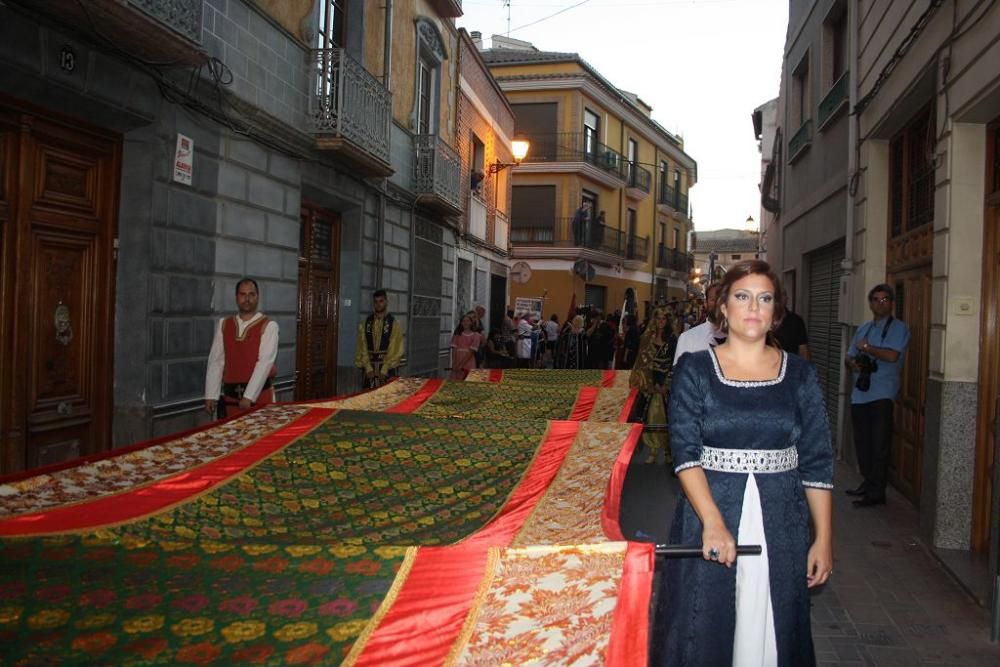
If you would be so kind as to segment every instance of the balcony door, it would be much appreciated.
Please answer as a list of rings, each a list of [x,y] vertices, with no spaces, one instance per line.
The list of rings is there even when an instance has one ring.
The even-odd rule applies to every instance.
[[[103,451],[109,448],[113,374],[115,256],[114,251],[120,170],[120,141],[119,137],[41,116],[0,99],[0,343],[0,473],[32,468]]]
[[[297,312],[297,368],[296,400],[331,397],[336,393],[337,345],[339,290],[339,264],[340,220],[337,214],[304,202],[301,212],[298,305]]]
[[[322,0],[319,4],[319,24],[317,34],[317,48],[321,49],[336,48],[342,47],[344,43],[345,27],[345,0]]]
[[[598,157],[599,131],[599,115],[588,109],[584,109],[584,116],[583,141],[584,155],[584,159],[589,162],[595,162]]]

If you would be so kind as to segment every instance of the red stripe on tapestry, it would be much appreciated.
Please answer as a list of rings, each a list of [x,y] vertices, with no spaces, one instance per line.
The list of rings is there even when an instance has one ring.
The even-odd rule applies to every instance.
[[[609,388],[614,387],[616,379],[617,372],[614,370],[604,370],[602,375],[602,379],[601,383],[602,387]]]
[[[496,383],[502,382],[504,373],[504,369],[490,369],[488,377],[489,381]]]
[[[420,547],[405,581],[394,602],[351,665],[377,667],[391,664],[395,667],[418,667],[443,664],[461,632],[487,570],[488,548],[479,544],[444,547]]]
[[[458,638],[473,604],[486,567],[489,546],[509,546],[557,474],[579,431],[580,423],[567,421],[551,421],[546,437],[530,467],[497,516],[486,526],[461,543],[450,547],[420,547],[414,565],[392,607],[368,639],[355,665],[442,665]]]
[[[252,444],[208,463],[174,476],[134,490],[99,497],[93,500],[34,514],[21,515],[0,521],[0,536],[34,535],[93,529],[106,525],[113,525],[147,516],[211,490],[287,446],[334,414],[336,410],[315,408],[287,426],[261,438]]]
[[[650,543],[642,543],[630,542],[627,548],[618,597],[613,617],[606,662],[607,665],[645,667],[648,662],[649,609],[655,564],[654,545]]]
[[[414,412],[435,394],[444,384],[444,379],[428,379],[419,390],[409,397],[398,404],[386,410],[387,413],[404,414],[410,414]]]
[[[630,462],[641,437],[642,431],[642,424],[634,424],[631,429],[613,465],[606,492],[601,521],[602,528],[606,536],[613,541],[620,541],[625,539],[622,533],[620,525],[620,502],[623,486]]]
[[[600,392],[600,388],[596,387],[580,387],[577,398],[572,410],[569,420],[574,421],[587,421],[596,403],[597,398]]]
[[[633,407],[638,395],[638,389],[633,388],[625,401],[619,416],[619,422],[623,423],[627,423],[632,412]]]

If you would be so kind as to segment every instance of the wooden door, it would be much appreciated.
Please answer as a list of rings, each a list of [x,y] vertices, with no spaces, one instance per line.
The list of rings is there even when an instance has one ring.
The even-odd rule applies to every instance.
[[[980,552],[988,551],[990,542],[990,531],[993,523],[994,493],[993,485],[995,462],[994,438],[1000,425],[998,401],[1000,397],[1000,118],[988,127],[984,242],[979,376],[978,383],[976,457],[974,479],[972,550]]]
[[[928,372],[931,293],[931,265],[925,264],[909,270],[893,274],[889,279],[896,292],[896,316],[910,328],[911,338],[905,357],[901,388],[895,408],[890,478],[896,488],[911,500],[915,505],[919,505],[923,464],[922,460],[925,425],[925,409]]]
[[[296,400],[331,397],[336,393],[337,344],[339,289],[339,265],[340,219],[336,214],[304,203],[301,212],[299,275],[299,294],[297,316],[297,371]]]
[[[18,122],[13,130],[8,122],[0,124],[6,152],[16,144],[15,153],[6,158],[7,167],[16,166],[16,174],[6,178],[11,187],[4,240],[5,280],[10,284],[2,290],[3,312],[11,317],[3,323],[6,344],[2,350],[7,399],[2,406],[3,470],[13,471],[57,462],[102,451],[109,448],[113,346],[114,252],[121,144],[117,137],[80,129],[79,123],[64,123],[0,101],[5,119]]]

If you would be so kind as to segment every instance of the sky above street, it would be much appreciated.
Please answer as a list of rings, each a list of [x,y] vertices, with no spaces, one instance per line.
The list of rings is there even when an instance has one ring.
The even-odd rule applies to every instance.
[[[510,37],[528,41],[543,51],[576,52],[616,86],[635,93],[653,108],[653,118],[667,129],[684,137],[685,149],[698,163],[698,183],[690,192],[696,230],[745,227],[747,217],[759,218],[760,155],[750,119],[753,109],[778,95],[782,54],[786,32],[788,0],[539,0],[510,0]],[[458,26],[482,33],[488,47],[491,34],[507,34],[508,12],[505,0],[462,0],[464,16],[457,19]]]

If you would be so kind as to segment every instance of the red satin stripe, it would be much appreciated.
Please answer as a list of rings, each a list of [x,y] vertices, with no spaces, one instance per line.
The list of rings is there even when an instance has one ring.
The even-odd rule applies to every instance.
[[[387,413],[406,414],[410,414],[414,412],[435,394],[441,387],[444,383],[444,379],[428,379],[418,391],[406,399],[386,411]]]
[[[632,388],[624,404],[619,416],[619,422],[623,423],[627,423],[631,415],[635,400],[637,399],[638,389]]]
[[[410,572],[393,606],[366,643],[356,665],[438,665],[443,663],[460,634],[484,575],[489,546],[509,546],[556,475],[579,431],[579,422],[555,421],[551,423],[546,438],[527,472],[498,515],[485,527],[460,544],[449,547],[420,548]]]
[[[392,607],[369,638],[355,664],[361,666],[419,667],[443,664],[462,629],[483,578],[488,560],[488,549],[480,545],[462,545],[448,547],[420,547],[410,572]]]
[[[502,381],[504,373],[504,369],[490,369],[489,376],[489,381],[492,382],[498,383]]]
[[[613,466],[607,487],[601,520],[602,529],[607,537],[613,541],[620,541],[625,539],[622,533],[620,525],[621,496],[630,461],[640,440],[642,431],[642,424],[634,424],[631,428],[628,436],[619,453]]]
[[[462,544],[477,544],[485,546],[506,546],[510,545],[546,491],[561,467],[579,431],[580,423],[571,421],[552,421],[549,426],[547,436],[530,467],[497,516],[487,525],[466,539]]]
[[[612,370],[604,370],[602,376],[602,381],[601,383],[603,387],[608,388],[613,387],[616,379],[616,371]]]
[[[655,564],[654,545],[650,543],[642,543],[630,542],[627,548],[618,598],[614,613],[606,664],[613,667],[623,666],[646,667],[648,660],[649,609]]]
[[[248,446],[204,465],[138,489],[100,497],[91,501],[57,508],[36,514],[21,515],[0,521],[0,536],[33,535],[92,529],[133,520],[150,515],[212,489],[244,471],[250,466],[272,455],[315,427],[337,411],[329,409],[314,408],[305,415],[283,428],[260,439]]]
[[[600,391],[599,387],[580,387],[577,398],[570,416],[568,420],[575,421],[587,421],[594,407]]]

